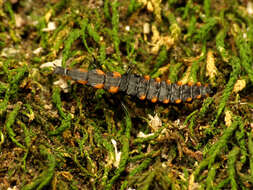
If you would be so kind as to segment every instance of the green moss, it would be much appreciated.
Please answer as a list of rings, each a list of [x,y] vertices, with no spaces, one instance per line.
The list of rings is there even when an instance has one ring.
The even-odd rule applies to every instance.
[[[222,24],[224,25],[222,29],[221,29],[216,36],[216,47],[219,52],[220,53],[223,60],[223,61],[228,62],[229,60],[229,55],[225,45],[225,39],[227,35],[228,29],[228,24],[226,23]],[[224,16],[223,14],[221,20],[222,18],[222,21]],[[222,13],[224,14],[224,12]]]
[[[213,165],[210,169],[208,173],[208,175],[206,181],[207,186],[206,187],[207,190],[213,189],[214,185],[215,178],[217,170],[219,167],[219,163],[217,163]]]
[[[235,146],[231,152],[229,153],[228,158],[228,171],[231,185],[231,189],[235,190],[239,188],[238,187],[236,180],[236,173],[235,164],[237,157],[240,152],[240,151],[239,147]]]
[[[200,69],[200,63],[205,60],[206,56],[206,44],[204,41],[203,45],[201,55],[199,59],[197,61],[193,62],[191,69],[191,72],[189,78],[191,78],[194,82],[198,82],[199,81],[198,78],[198,73]]]
[[[140,164],[139,165],[138,167],[134,169],[129,173],[129,177],[131,177],[139,173],[140,173],[147,168],[152,160],[153,159],[148,158],[145,160]],[[128,182],[126,179],[121,186],[121,188],[122,190],[127,188]]]
[[[243,37],[243,34],[241,33],[239,33],[237,38],[236,39],[236,44],[239,50],[239,54],[241,59],[241,62],[240,62],[242,66],[248,74],[249,78],[253,84],[253,74],[252,63],[253,59],[252,54],[252,48]]]
[[[153,71],[151,72],[151,76],[154,78],[159,76],[160,73],[156,71],[160,70],[158,69],[161,68],[164,64],[164,62],[165,64],[168,58],[167,55],[167,51],[165,46],[163,46],[160,51],[155,63]]]
[[[44,188],[49,184],[52,179],[54,175],[56,164],[56,160],[53,154],[51,154],[47,148],[43,145],[40,145],[40,154],[47,157],[47,163],[48,161],[47,168],[39,176],[30,183],[22,188],[22,190],[31,190],[35,189],[40,190]]]
[[[170,70],[169,73],[169,77],[168,77],[169,79],[172,83],[178,81],[178,76],[180,69],[180,68],[182,65],[182,63],[179,63],[175,64],[171,64]]]
[[[195,39],[202,42],[207,40],[209,38],[210,32],[216,25],[218,22],[216,18],[212,17],[205,19],[205,24],[199,28],[199,31],[198,29],[195,35],[194,38]]]
[[[193,5],[193,1],[191,0],[189,0],[184,8],[184,13],[182,17],[184,19],[185,19],[189,16],[190,8],[191,8],[195,5]]]
[[[70,0],[60,0],[60,1],[55,3],[52,8],[53,8],[54,12],[53,16],[54,14],[54,16],[59,13],[65,8],[68,7]]]
[[[107,19],[110,20],[111,18],[110,9],[109,11],[110,1],[109,0],[105,0],[103,10],[104,10],[104,14]]]
[[[95,29],[93,25],[89,24],[87,26],[87,31],[90,37],[92,37],[93,40],[97,43],[99,43],[100,40],[100,36],[99,35]]]
[[[91,53],[91,51],[87,44],[86,37],[86,30],[88,26],[88,22],[87,18],[83,18],[85,19],[81,20],[79,24],[80,24],[81,28],[81,35],[83,43],[88,52]]]
[[[208,152],[207,157],[202,161],[201,162],[197,168],[195,169],[194,174],[195,178],[197,178],[202,170],[206,168],[208,165],[208,168],[211,168],[217,157],[224,147],[226,147],[229,140],[238,126],[239,125],[238,118],[236,118],[236,119],[230,127],[225,130],[223,135],[220,138],[211,148]]]
[[[128,15],[130,15],[136,11],[136,9],[137,9],[141,6],[139,2],[136,0],[130,0],[130,4],[128,6]]]
[[[123,108],[125,113],[125,134],[121,137],[122,149],[119,166],[118,167],[114,173],[114,175],[109,181],[106,186],[106,189],[111,189],[113,184],[114,184],[116,180],[120,177],[121,173],[125,171],[129,156],[129,147],[130,137],[130,133],[132,126],[132,122],[128,111],[124,105],[123,104]]]
[[[229,183],[230,179],[228,178],[227,178],[223,180],[216,186],[218,187],[213,188],[216,190],[223,189],[223,187],[227,185]]]
[[[246,141],[245,136],[246,138],[245,130],[245,126],[243,122],[244,121],[240,121],[240,126],[239,124],[240,131],[238,130],[235,135],[239,145],[241,154],[240,159],[241,163],[244,164],[245,164],[247,158],[247,154]]]
[[[116,0],[114,1],[113,1],[111,5],[112,13],[112,28],[111,33],[114,46],[116,53],[116,57],[118,62],[119,60],[119,63],[121,59],[120,57],[121,55],[119,47],[120,43],[119,33],[118,29],[119,31],[119,15],[118,8],[119,4]]]
[[[204,11],[207,17],[209,17],[211,14],[211,0],[204,0],[204,6],[203,4]]]
[[[21,105],[19,104],[17,104],[13,111],[8,115],[5,125],[5,128],[9,137],[12,141],[14,143],[21,148],[25,148],[22,144],[21,145],[15,137],[16,135],[13,129],[12,130],[12,126],[14,123],[18,113],[21,107]]]
[[[249,157],[250,169],[251,183],[253,183],[253,179],[252,181],[253,177],[253,142],[252,138],[253,140],[252,135],[251,133],[248,133],[248,143]]]
[[[55,104],[61,117],[62,117],[61,124],[56,130],[52,131],[49,132],[49,135],[58,135],[60,134],[71,126],[71,115],[69,114],[64,113],[62,106],[60,95],[60,91],[59,88],[54,88],[53,96],[52,96],[54,104]]]
[[[72,30],[69,35],[65,42],[64,43],[64,47],[62,60],[62,64],[65,65],[66,60],[68,59],[71,54],[71,49],[72,45],[76,39],[78,39],[81,35],[81,31],[78,29],[74,29],[76,30]]]
[[[186,39],[190,39],[191,38],[193,34],[196,29],[196,24],[197,20],[195,16],[191,16],[189,23],[189,26],[187,28],[187,34],[185,36]]]
[[[157,130],[154,134],[149,136],[145,138],[137,138],[134,140],[134,144],[141,144],[145,142],[150,141],[158,137],[164,128],[166,128],[166,126],[162,126],[164,127],[159,128],[159,130]]]
[[[240,72],[239,58],[237,57],[233,57],[231,60],[231,64],[233,68],[233,72],[231,73],[230,78],[225,88],[221,99],[220,102],[215,119],[212,124],[211,129],[213,129],[216,124],[217,123],[219,118],[223,111],[223,109],[224,109],[232,91],[235,83],[238,78],[238,76]]]

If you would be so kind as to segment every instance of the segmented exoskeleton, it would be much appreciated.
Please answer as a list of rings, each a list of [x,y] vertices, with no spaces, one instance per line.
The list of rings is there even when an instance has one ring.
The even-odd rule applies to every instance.
[[[168,80],[163,80],[162,82],[160,78],[153,79],[148,76],[143,77],[135,74],[129,73],[122,75],[117,72],[110,72],[106,73],[101,70],[97,69],[93,70],[77,69],[66,69],[62,67],[55,67],[54,73],[63,75],[67,76],[76,81],[82,84],[86,84],[93,87],[98,89],[103,88],[107,90],[111,93],[116,93],[120,91],[125,92],[127,95],[136,96],[141,100],[147,99],[154,103],[158,102],[169,103],[173,103],[190,102],[195,99],[199,99],[208,96],[212,92],[209,85],[203,85],[199,82],[195,83],[182,84],[182,82],[172,83]]]

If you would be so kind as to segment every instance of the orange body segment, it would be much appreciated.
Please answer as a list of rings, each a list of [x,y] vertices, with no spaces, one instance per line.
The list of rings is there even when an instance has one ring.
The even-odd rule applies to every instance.
[[[81,72],[89,72],[85,69],[81,68],[77,69]]]
[[[190,97],[186,99],[187,102],[191,102],[192,100],[192,98]]]
[[[179,81],[178,80],[177,85],[181,86],[182,85],[182,81]]]
[[[197,82],[196,84],[197,86],[201,86],[201,82]]]
[[[157,97],[153,97],[151,100],[152,103],[156,103],[158,99]]]
[[[177,104],[179,104],[183,101],[180,99],[179,99],[175,100],[176,105]]]
[[[119,87],[113,86],[111,86],[108,91],[111,93],[117,93],[119,89]]]
[[[120,78],[121,76],[122,75],[118,72],[113,72],[113,77],[116,78]]]
[[[170,80],[166,80],[166,82],[169,86],[171,83],[171,81]]]
[[[102,70],[98,69],[96,69],[97,74],[101,75],[105,75],[105,74]]]
[[[154,79],[156,80],[155,81],[159,83],[160,81],[161,83],[161,79],[158,77]]]
[[[142,95],[138,98],[141,100],[145,100],[146,98],[146,96],[144,95]]]
[[[149,79],[150,81],[150,76],[149,75],[145,75],[144,78],[144,79],[148,81]]]
[[[163,100],[164,105],[165,104],[167,104],[171,101],[168,99],[167,99]]]
[[[188,86],[193,86],[193,82],[190,81],[186,84],[188,84]]]
[[[104,84],[97,84],[93,87],[99,89],[100,89],[104,87]]]
[[[77,82],[81,84],[85,85],[89,82],[88,81],[78,80]]]

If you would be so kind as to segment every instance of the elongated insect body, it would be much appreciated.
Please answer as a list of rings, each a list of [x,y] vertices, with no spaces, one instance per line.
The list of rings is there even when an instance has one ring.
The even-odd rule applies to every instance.
[[[165,81],[161,81],[159,77],[154,79],[147,76],[142,77],[138,75],[129,73],[122,75],[117,72],[111,72],[105,73],[101,70],[97,69],[93,70],[75,69],[66,69],[62,67],[55,67],[54,73],[63,75],[67,76],[76,81],[82,84],[86,84],[93,87],[98,89],[103,88],[107,90],[111,93],[116,93],[120,91],[125,92],[127,95],[136,96],[141,100],[147,99],[154,103],[158,102],[169,103],[173,103],[190,102],[195,99],[199,99],[207,96],[212,93],[211,89],[209,85],[202,85],[199,81],[195,84],[190,82],[184,85],[180,82],[172,83],[169,80]]]

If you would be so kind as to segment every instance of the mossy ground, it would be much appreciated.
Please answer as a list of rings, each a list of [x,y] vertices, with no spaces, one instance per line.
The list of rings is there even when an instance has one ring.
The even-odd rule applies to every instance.
[[[86,0],[82,1],[74,0],[33,1],[23,0],[0,0],[0,189],[14,188],[25,189],[172,189],[253,189],[253,66],[253,5],[250,1],[230,0],[215,1],[153,0]],[[210,83],[216,90],[214,95],[204,100],[180,105],[163,105],[140,101],[122,94],[113,95],[103,90],[95,90],[89,87],[71,82],[53,74],[51,67],[42,67],[59,61],[64,67],[77,68],[100,68],[105,71],[132,72],[173,81]],[[55,85],[56,80],[61,85]]]

